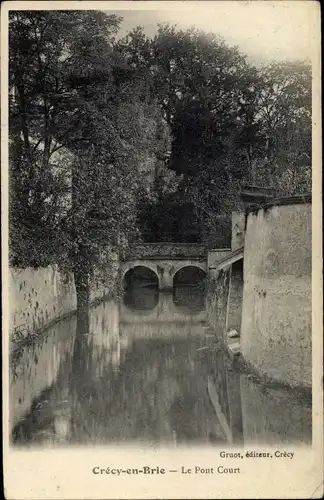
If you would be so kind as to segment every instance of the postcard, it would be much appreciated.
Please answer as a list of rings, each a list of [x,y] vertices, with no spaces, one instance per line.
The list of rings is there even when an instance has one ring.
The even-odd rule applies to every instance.
[[[9,500],[322,498],[323,492],[323,374],[322,281],[320,7],[316,1],[206,1],[4,2],[1,12],[2,206],[3,405],[4,495]]]

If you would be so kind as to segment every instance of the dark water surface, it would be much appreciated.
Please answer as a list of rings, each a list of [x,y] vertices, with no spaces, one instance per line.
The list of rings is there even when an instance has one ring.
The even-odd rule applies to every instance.
[[[206,325],[205,297],[201,291],[191,287],[183,287],[166,294],[149,287],[136,287],[127,291],[123,300],[105,302],[84,313],[60,322],[47,330],[35,344],[24,347],[19,358],[13,361],[10,376],[10,426],[12,444],[24,446],[82,444],[135,443],[176,446],[184,444],[216,446],[247,445],[311,444],[311,406],[309,402],[283,389],[264,387],[246,375],[231,370],[221,347]]]

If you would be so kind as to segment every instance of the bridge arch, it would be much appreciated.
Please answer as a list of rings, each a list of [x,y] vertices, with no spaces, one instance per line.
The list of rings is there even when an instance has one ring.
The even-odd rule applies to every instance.
[[[128,254],[124,256],[120,263],[120,279],[125,282],[125,276],[128,271],[139,266],[149,269],[154,272],[158,279],[158,286],[159,290],[172,291],[173,287],[174,276],[183,268],[190,266],[201,270],[207,272],[207,259],[205,249],[202,245],[192,244],[182,244],[160,243],[158,244],[146,244],[138,245],[131,249]]]
[[[150,271],[149,272],[149,273],[152,277],[156,282],[156,283],[159,288],[160,280],[159,275],[156,266],[148,264],[148,263],[140,261],[137,262],[131,262],[129,263],[125,266],[124,267],[122,271],[122,282],[125,284],[123,285],[127,284],[127,275],[128,275],[136,270]]]
[[[180,266],[176,271],[173,276],[173,285],[174,287],[177,283],[182,284],[187,284],[198,283],[204,281],[207,276],[206,269],[206,265],[201,264],[197,262],[198,263],[186,263]],[[185,278],[187,274],[187,279]]]

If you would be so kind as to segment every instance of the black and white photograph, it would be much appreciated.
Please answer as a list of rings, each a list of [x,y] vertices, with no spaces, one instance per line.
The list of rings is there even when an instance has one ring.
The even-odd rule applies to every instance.
[[[313,68],[320,55],[319,5],[316,1],[112,2],[54,2],[7,2],[1,19],[7,21],[7,70],[5,74],[7,119],[6,156],[2,164],[2,215],[9,220],[2,227],[5,327],[5,427],[9,453],[27,458],[35,453],[92,453],[91,469],[78,466],[77,481],[110,484],[105,498],[127,498],[118,493],[122,483],[153,482],[152,475],[164,482],[163,498],[181,498],[180,493],[164,493],[169,481],[195,481],[195,491],[184,491],[182,498],[230,498],[230,491],[216,489],[228,480],[237,498],[254,498],[239,484],[248,484],[251,468],[286,469],[290,479],[278,486],[285,498],[294,498],[294,481],[298,481],[298,469],[310,479],[307,493],[317,499],[323,495],[320,450],[317,470],[312,459],[301,467],[297,453],[310,452],[320,445],[314,421],[323,411],[314,412],[314,383],[321,392],[322,372],[314,374],[321,357],[321,332],[314,342],[314,282],[322,272],[314,273],[314,236],[314,228],[321,229],[320,211],[314,224],[314,204],[319,201],[320,172],[315,170],[314,145],[314,91],[320,75]],[[96,458],[96,448],[110,450],[154,450],[154,462],[116,463],[110,451],[104,462]],[[79,498],[79,489],[45,493],[45,484],[34,494],[26,488],[23,498]],[[191,464],[159,462],[157,452],[163,449],[166,455],[191,452]],[[148,487],[131,498],[154,498]],[[7,498],[14,498],[17,486],[10,483]],[[201,460],[205,449],[214,460]]]

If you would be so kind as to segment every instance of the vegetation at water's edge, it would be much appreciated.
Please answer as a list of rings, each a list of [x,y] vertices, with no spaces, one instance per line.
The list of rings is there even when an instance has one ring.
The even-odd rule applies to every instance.
[[[28,332],[25,328],[21,327],[16,327],[12,333],[10,340],[11,344],[10,355],[10,367],[12,371],[14,379],[17,375],[16,371],[19,364],[24,347],[33,345],[39,341],[39,335],[33,332]]]
[[[103,251],[107,262],[116,251],[122,252],[132,240],[202,242],[224,247],[229,240],[229,213],[240,208],[239,192],[242,181],[274,188],[282,195],[310,191],[311,177],[311,68],[308,62],[272,63],[258,69],[250,65],[239,49],[229,47],[217,36],[193,29],[183,30],[168,24],[160,26],[155,37],[148,37],[141,28],[136,28],[120,40],[117,36],[122,18],[96,11],[11,11],[9,24],[10,146],[10,262],[14,267],[43,266],[56,262],[64,269],[72,269],[78,277],[81,289],[85,287],[92,268],[102,261]]]

